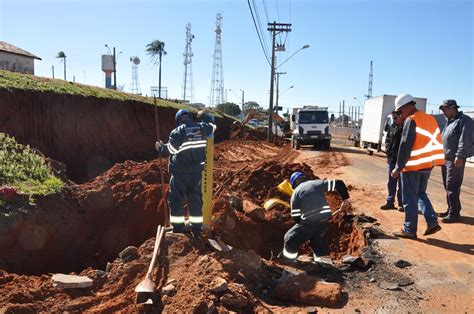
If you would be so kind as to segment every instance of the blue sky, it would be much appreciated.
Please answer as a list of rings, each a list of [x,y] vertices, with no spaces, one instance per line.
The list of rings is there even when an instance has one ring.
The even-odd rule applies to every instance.
[[[474,111],[473,85],[473,1],[464,0],[399,0],[395,1],[303,0],[250,0],[258,9],[266,44],[270,48],[270,37],[266,29],[266,22],[292,23],[292,30],[286,39],[286,52],[277,52],[277,60],[281,62],[307,43],[311,47],[300,51],[277,70],[288,73],[280,77],[280,106],[289,107],[311,104],[329,106],[332,111],[338,112],[340,101],[345,100],[346,106],[358,106],[357,98],[362,102],[367,91],[370,60],[374,61],[373,95],[410,93],[415,96],[428,98],[428,110],[437,112],[437,105],[445,98],[455,98],[464,110]],[[37,75],[51,77],[51,66],[55,67],[56,78],[62,78],[62,64],[55,57],[58,51],[64,51],[68,57],[67,62],[68,79],[92,85],[104,86],[104,74],[101,70],[100,55],[107,53],[105,43],[123,53],[118,56],[117,70],[118,84],[129,90],[131,78],[130,56],[140,56],[139,75],[142,94],[150,94],[150,85],[158,86],[158,67],[153,65],[145,51],[146,45],[156,39],[164,41],[167,54],[163,59],[162,85],[168,87],[170,98],[181,98],[184,68],[185,26],[190,22],[195,36],[192,47],[194,55],[192,61],[195,102],[209,103],[214,48],[216,13],[221,12],[223,16],[222,46],[224,82],[228,101],[240,103],[241,90],[245,90],[245,101],[255,100],[263,107],[268,107],[270,78],[270,67],[261,48],[246,0],[209,0],[205,1],[179,0],[146,1],[142,0],[0,0],[0,40],[9,42],[41,57],[35,65]]]

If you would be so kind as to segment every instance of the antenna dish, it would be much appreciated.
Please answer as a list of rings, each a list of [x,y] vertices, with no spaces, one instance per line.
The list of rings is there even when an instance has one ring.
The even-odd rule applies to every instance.
[[[130,60],[132,62],[136,65],[140,64],[140,59],[137,57],[131,57]]]

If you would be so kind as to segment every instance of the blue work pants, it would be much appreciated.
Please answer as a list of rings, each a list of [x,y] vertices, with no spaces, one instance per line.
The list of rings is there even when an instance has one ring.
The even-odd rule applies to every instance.
[[[297,223],[290,229],[286,233],[284,237],[284,248],[283,255],[287,258],[296,259],[299,247],[307,241],[309,241],[314,254],[318,257],[327,255],[329,250],[328,245],[327,236],[328,222],[314,222],[305,224]]]
[[[436,214],[426,192],[428,181],[432,170],[423,170],[420,171],[401,172],[402,192],[402,197],[405,216],[404,228],[405,232],[416,234],[418,219],[418,204],[429,228],[436,226],[438,223]]]
[[[395,195],[397,199],[398,206],[402,206],[401,183],[401,182],[400,178],[396,178],[396,179],[391,176],[391,173],[395,167],[396,162],[392,162],[394,163],[387,163],[388,177],[388,181],[387,185],[388,193],[386,201],[387,204],[395,204]],[[397,186],[398,184],[398,188],[397,190]]]
[[[195,236],[199,236],[200,234],[203,221],[202,212],[202,192],[201,188],[202,182],[202,172],[194,172],[192,173],[173,173],[169,183],[170,189],[168,200],[170,211],[170,221],[173,227],[173,232],[178,233],[182,233],[187,231],[185,227],[185,212],[183,206],[185,199],[187,200],[189,211],[189,222],[191,226],[191,230]]]

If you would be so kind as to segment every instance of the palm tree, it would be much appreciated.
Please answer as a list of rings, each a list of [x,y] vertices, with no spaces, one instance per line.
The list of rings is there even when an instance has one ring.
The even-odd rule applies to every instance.
[[[166,55],[167,54],[165,50],[164,51],[165,43],[159,40],[154,40],[149,44],[147,45],[146,52],[150,55],[152,60],[155,64],[159,63],[159,85],[158,98],[161,98],[161,68],[162,56]]]
[[[64,52],[63,51],[59,51],[56,57],[57,58],[62,58],[64,63],[64,80],[66,80],[66,56]]]

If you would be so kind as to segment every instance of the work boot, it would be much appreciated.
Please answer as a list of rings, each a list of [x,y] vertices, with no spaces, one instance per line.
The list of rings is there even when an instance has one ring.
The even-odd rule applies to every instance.
[[[449,213],[446,217],[442,218],[442,222],[445,223],[453,223],[460,222],[461,219],[459,213],[458,215],[451,213]]]
[[[398,211],[400,212],[404,212],[404,207],[401,205],[398,206]]]
[[[443,218],[449,215],[449,211],[447,209],[445,212],[439,213],[437,215],[438,217]]]
[[[423,234],[425,236],[433,234],[441,230],[441,226],[438,224],[436,224],[436,225],[432,227],[428,227]]]
[[[396,237],[403,238],[416,239],[417,237],[416,233],[411,233],[407,232],[403,229],[402,229],[399,231],[393,232],[393,235]]]
[[[395,209],[397,208],[395,207],[394,203],[388,203],[386,204],[381,206],[380,209],[384,210]]]

